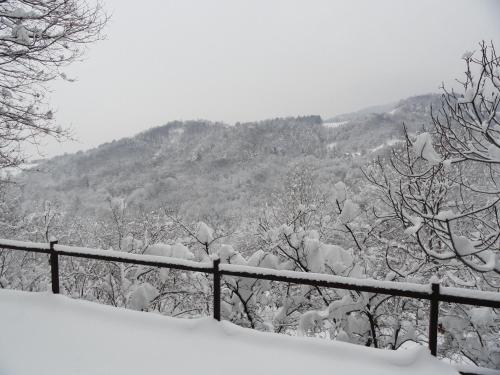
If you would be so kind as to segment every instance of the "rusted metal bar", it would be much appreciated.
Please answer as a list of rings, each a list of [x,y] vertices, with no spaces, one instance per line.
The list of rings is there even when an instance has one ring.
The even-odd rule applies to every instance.
[[[155,261],[136,259],[122,258],[115,256],[107,256],[104,250],[102,255],[98,254],[79,253],[75,251],[56,250],[57,254],[65,256],[90,259],[108,261],[125,263],[149,266],[153,267],[168,268],[197,272],[208,273],[210,274],[213,273],[213,268],[209,266],[207,267],[193,267],[186,265],[171,263],[167,261]]]
[[[221,259],[217,258],[213,260],[213,316],[217,321],[221,321],[221,273],[219,269],[220,261]]]
[[[297,272],[297,276],[283,276],[275,274],[263,274],[258,272],[234,271],[223,269],[219,272],[223,275],[258,279],[283,282],[315,286],[360,291],[406,297],[420,299],[431,299],[431,294],[429,293],[416,291],[411,291],[394,288],[376,286],[377,281],[374,281],[374,285],[354,285],[348,282],[317,280],[300,277],[301,272]]]
[[[59,294],[60,290],[59,281],[59,264],[58,255],[56,251],[54,250],[54,246],[59,241],[50,241],[50,258],[51,274],[51,278],[52,292],[55,294]]]
[[[440,285],[437,283],[431,283],[432,292],[430,302],[429,323],[428,344],[432,355],[435,356],[437,355],[437,347],[438,325],[439,309]]]

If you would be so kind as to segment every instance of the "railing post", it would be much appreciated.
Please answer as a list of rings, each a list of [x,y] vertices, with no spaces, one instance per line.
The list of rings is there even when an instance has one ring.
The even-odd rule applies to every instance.
[[[428,337],[429,342],[428,344],[432,355],[435,356],[437,355],[437,343],[438,327],[439,305],[439,301],[440,285],[437,283],[432,283],[431,288],[432,292],[430,302],[429,330]]]
[[[217,321],[221,321],[220,314],[220,304],[221,300],[220,296],[221,290],[221,276],[219,268],[220,258],[214,258],[213,261],[213,271],[214,269],[213,278],[213,316]]]
[[[58,243],[58,241],[50,241],[50,248],[51,252],[50,254],[51,276],[52,292],[57,295],[60,291],[59,282],[59,267],[58,256],[54,249],[54,245]]]

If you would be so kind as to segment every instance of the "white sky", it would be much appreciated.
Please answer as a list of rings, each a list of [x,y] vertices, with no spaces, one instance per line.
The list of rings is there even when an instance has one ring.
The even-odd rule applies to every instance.
[[[318,114],[326,118],[372,105],[388,103],[408,96],[437,91],[441,81],[450,82],[461,74],[463,67],[460,59],[464,51],[475,49],[481,39],[496,41],[500,49],[500,0],[368,0],[364,1],[304,0],[198,0],[101,0],[113,17],[106,30],[107,40],[91,46],[84,62],[75,64],[67,70],[68,75],[78,79],[76,83],[54,82],[51,99],[60,125],[72,127],[79,141],[60,144],[46,141],[40,150],[46,156],[85,149],[178,119],[206,119],[232,123],[284,116]]]

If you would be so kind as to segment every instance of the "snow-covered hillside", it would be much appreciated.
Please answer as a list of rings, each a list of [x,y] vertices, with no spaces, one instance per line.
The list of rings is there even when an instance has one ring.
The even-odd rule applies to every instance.
[[[240,123],[233,126],[205,121],[177,121],[148,130],[133,137],[114,141],[84,152],[38,161],[37,169],[17,176],[23,188],[24,205],[35,205],[38,200],[60,201],[88,215],[106,206],[109,195],[123,197],[129,203],[153,209],[165,204],[176,207],[183,215],[195,218],[209,215],[232,218],[244,212],[247,219],[267,204],[271,194],[281,187],[290,166],[306,162],[318,178],[318,184],[329,183],[330,179],[347,181],[353,186],[360,186],[359,169],[374,157],[373,153],[382,154],[388,151],[390,141],[403,138],[403,122],[411,133],[430,123],[429,106],[438,107],[440,95],[426,95],[405,99],[396,104],[363,110],[323,121],[319,116],[272,119],[258,122]]]
[[[47,374],[55,375],[86,374],[154,374],[158,373],[181,374],[225,374],[252,375],[261,373],[274,375],[283,374],[366,374],[377,375],[458,374],[453,368],[434,358],[423,348],[398,351],[389,351],[363,347],[341,342],[324,341],[310,338],[299,338],[260,332],[239,327],[227,322],[218,323],[210,318],[191,320],[175,319],[148,313],[125,310],[72,299],[58,295],[0,290],[0,373],[12,375]]]

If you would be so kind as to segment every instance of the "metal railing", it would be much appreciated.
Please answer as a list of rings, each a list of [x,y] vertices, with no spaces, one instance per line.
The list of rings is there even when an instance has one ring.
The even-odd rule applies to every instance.
[[[375,293],[426,300],[430,301],[428,337],[428,343],[431,354],[437,356],[437,347],[439,307],[440,302],[454,303],[495,308],[500,308],[500,293],[471,290],[463,288],[441,287],[439,283],[432,283],[427,285],[345,277],[332,275],[279,270],[229,264],[220,264],[220,259],[214,259],[210,262],[199,262],[168,257],[127,253],[111,250],[102,250],[61,245],[55,241],[48,243],[35,243],[0,239],[0,248],[48,254],[50,257],[52,293],[60,293],[59,278],[59,256],[65,256],[107,261],[112,261],[163,268],[169,268],[204,273],[213,275],[213,318],[220,321],[221,285],[221,276],[231,276],[256,279],[349,290],[354,291]]]

